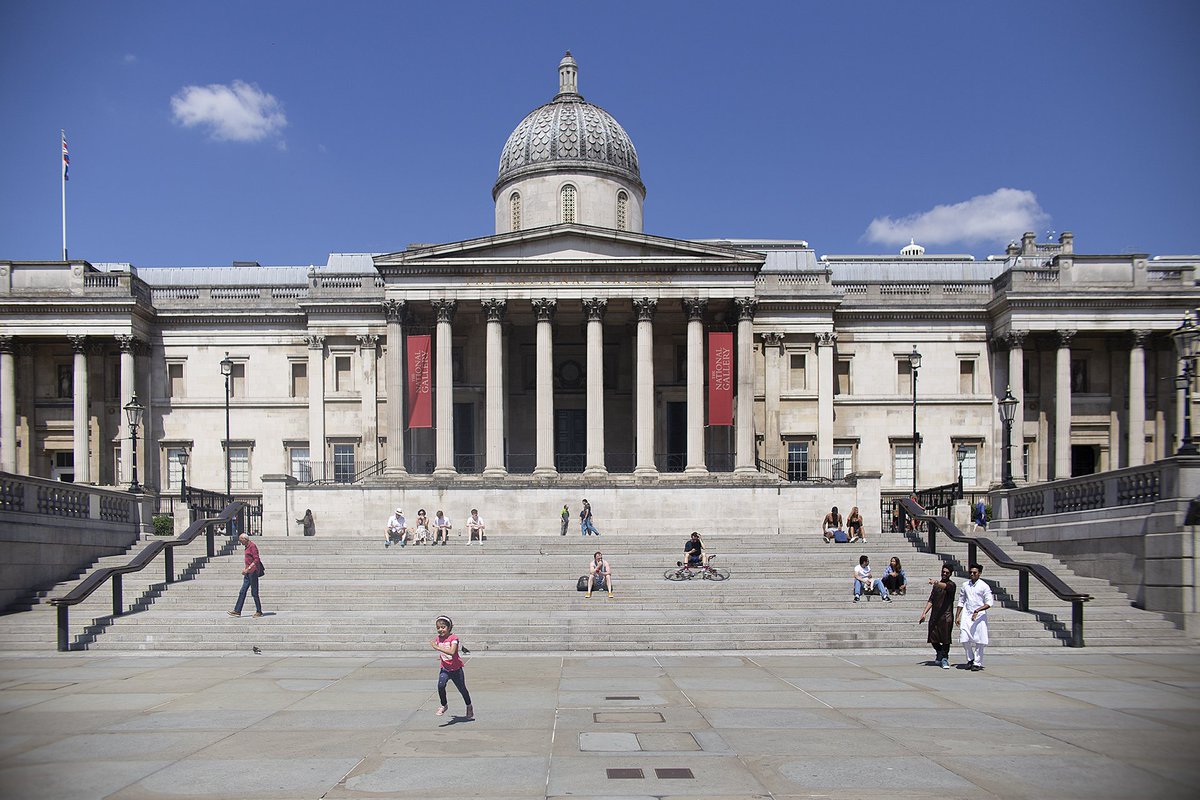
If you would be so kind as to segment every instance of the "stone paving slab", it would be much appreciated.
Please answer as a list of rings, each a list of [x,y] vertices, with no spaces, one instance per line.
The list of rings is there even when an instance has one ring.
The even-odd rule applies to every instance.
[[[986,673],[938,669],[923,650],[743,654],[479,655],[468,658],[467,675],[478,719],[465,720],[461,699],[450,686],[450,714],[436,717],[436,656],[185,654],[57,654],[0,656],[0,799],[216,800],[379,798],[716,798],[723,800],[806,798],[1176,798],[1194,795],[1200,769],[1200,649],[992,649]]]

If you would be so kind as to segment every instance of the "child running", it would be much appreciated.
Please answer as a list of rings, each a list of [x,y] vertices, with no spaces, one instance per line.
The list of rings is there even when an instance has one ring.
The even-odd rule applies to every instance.
[[[441,716],[446,713],[448,706],[446,687],[447,681],[452,681],[462,696],[466,706],[465,716],[468,721],[474,719],[472,702],[465,683],[464,663],[459,655],[460,645],[458,637],[451,633],[453,626],[452,620],[446,616],[439,616],[435,622],[438,636],[430,641],[431,646],[440,653],[440,672],[437,685],[440,703],[435,715]]]

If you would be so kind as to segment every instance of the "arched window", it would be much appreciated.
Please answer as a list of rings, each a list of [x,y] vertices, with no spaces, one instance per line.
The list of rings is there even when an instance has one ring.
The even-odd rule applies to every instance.
[[[521,230],[522,223],[521,214],[521,198],[519,192],[514,192],[510,198],[511,230],[515,232]]]
[[[627,215],[628,195],[623,189],[617,193],[616,220],[616,226],[618,230],[628,230]]]
[[[561,221],[564,223],[576,223],[576,188],[570,184],[565,184],[561,190]]]

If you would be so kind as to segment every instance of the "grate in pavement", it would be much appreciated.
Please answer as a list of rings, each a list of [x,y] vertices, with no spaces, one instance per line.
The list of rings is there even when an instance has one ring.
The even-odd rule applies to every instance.
[[[606,696],[604,700],[620,700],[625,701],[636,700],[640,700],[640,696],[626,695],[617,695],[615,696]]]
[[[657,768],[654,770],[657,778],[662,779],[693,779],[694,776],[691,770],[687,768]]]
[[[642,769],[638,768],[607,768],[606,773],[608,779],[643,779],[644,775]]]

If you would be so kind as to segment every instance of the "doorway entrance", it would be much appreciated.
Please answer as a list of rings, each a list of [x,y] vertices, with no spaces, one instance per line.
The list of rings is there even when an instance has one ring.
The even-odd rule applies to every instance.
[[[555,459],[556,469],[561,473],[582,473],[585,467],[586,453],[586,409],[556,409],[555,414]]]
[[[1098,447],[1094,445],[1071,445],[1071,476],[1075,477],[1093,474],[1097,471],[1097,466],[1099,459]]]

